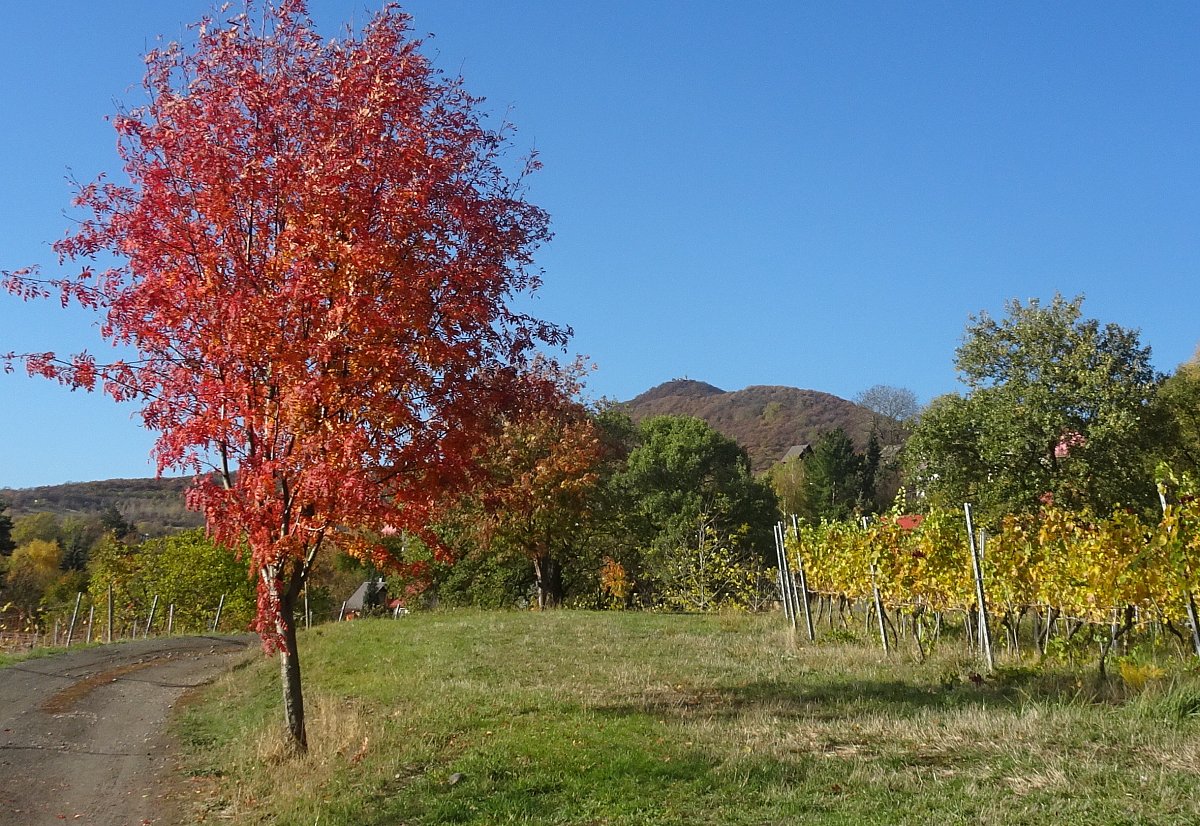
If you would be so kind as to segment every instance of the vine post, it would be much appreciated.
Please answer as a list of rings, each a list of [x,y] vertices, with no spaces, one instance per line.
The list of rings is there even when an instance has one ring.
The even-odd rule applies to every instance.
[[[877,568],[872,555],[869,565],[871,584],[874,604],[881,640],[885,655],[890,655],[890,643],[887,631],[887,620],[884,610],[881,593],[878,586],[877,577]],[[861,527],[866,533],[869,523],[869,517],[863,516],[861,520]]]
[[[776,524],[779,537],[779,543],[783,560],[787,592],[790,611],[791,624],[793,629],[798,628],[798,612],[799,596],[797,592],[796,576],[792,569],[791,561],[787,554],[786,541],[786,525],[781,521]]]
[[[142,637],[148,639],[149,634],[155,617],[159,597],[156,593],[153,598],[151,607]]]
[[[881,594],[878,587],[876,573],[876,566],[874,562],[870,562],[870,571],[875,611],[879,629],[881,640],[885,655],[890,654],[890,645],[886,625],[886,620],[883,608]]]
[[[980,644],[989,670],[995,670],[995,661],[992,647],[988,615],[986,605],[982,565],[982,552],[977,543],[972,520],[972,512],[970,503],[964,503],[964,511],[973,569],[979,615],[979,630]]]
[[[82,598],[82,592],[78,592],[68,630],[65,645],[69,648],[71,644]]]
[[[217,630],[225,600],[225,594],[222,594],[219,601],[214,618],[211,629],[214,634]]]
[[[788,568],[784,540],[781,523],[775,523],[773,532],[777,553],[778,570],[780,593],[786,619],[790,622],[792,629],[796,628],[796,620],[794,608],[788,585]]]
[[[815,641],[815,634],[803,557],[801,551],[800,530],[796,514],[792,514],[791,519],[797,546],[797,552],[796,556],[799,579],[801,602],[804,612],[806,624],[806,629],[809,641]]]

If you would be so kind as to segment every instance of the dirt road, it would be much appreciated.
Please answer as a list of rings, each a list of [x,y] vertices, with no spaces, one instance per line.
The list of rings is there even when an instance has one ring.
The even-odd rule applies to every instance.
[[[173,823],[176,816],[163,782],[169,752],[164,723],[174,703],[187,690],[211,680],[257,646],[257,637],[244,635],[155,639],[98,647],[44,659],[32,660],[0,669],[0,824],[31,826],[68,823],[120,826]]]

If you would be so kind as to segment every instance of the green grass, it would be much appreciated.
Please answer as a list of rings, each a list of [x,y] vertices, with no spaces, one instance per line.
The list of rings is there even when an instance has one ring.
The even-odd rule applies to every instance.
[[[64,646],[48,646],[19,650],[21,651],[0,651],[0,668],[13,664],[35,659],[40,659],[64,653],[69,650]],[[86,645],[82,643],[72,646],[70,650],[82,649]],[[90,647],[95,644],[89,644],[85,647]]]
[[[797,643],[777,617],[561,612],[544,613],[443,613],[321,626],[301,638],[311,750],[304,758],[289,757],[283,743],[277,666],[265,658],[209,687],[177,720],[197,819],[208,823],[265,824],[736,824],[814,823],[881,824],[1200,823],[1200,680],[1183,673],[1154,680],[1136,694],[1117,681],[1098,686],[1093,675],[1049,668],[1010,667],[979,682],[973,661],[945,649],[927,663],[843,640],[814,645]]]

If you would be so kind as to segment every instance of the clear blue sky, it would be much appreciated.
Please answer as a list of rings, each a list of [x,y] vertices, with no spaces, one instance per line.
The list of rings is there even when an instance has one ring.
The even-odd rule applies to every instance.
[[[573,349],[597,362],[591,394],[626,399],[662,381],[687,375],[732,390],[755,384],[797,385],[849,397],[878,382],[912,388],[923,401],[956,388],[952,357],[971,312],[1002,312],[1005,299],[1087,294],[1086,314],[1139,330],[1166,372],[1190,356],[1200,337],[1196,280],[1200,248],[1200,6],[1184,3],[992,3],[607,2],[422,0],[405,4],[440,67],[461,75],[497,116],[510,109],[520,147],[536,146],[546,167],[532,182],[531,199],[552,213],[556,237],[539,255],[546,286],[530,306],[541,316],[575,327]],[[83,181],[115,167],[114,136],[104,118],[118,101],[136,101],[143,51],[211,8],[198,0],[8,3],[0,13],[0,117],[0,269],[54,262],[47,246],[67,229],[68,169]],[[151,475],[149,437],[130,408],[19,376],[0,376],[0,487]],[[86,315],[0,296],[0,351],[96,349],[96,331]],[[359,0],[315,0],[310,8],[320,28],[331,36],[347,20],[361,25],[374,7]]]

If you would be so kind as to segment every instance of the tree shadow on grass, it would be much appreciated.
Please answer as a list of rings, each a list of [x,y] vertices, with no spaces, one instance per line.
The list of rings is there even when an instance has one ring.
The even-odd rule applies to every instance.
[[[907,717],[922,709],[946,708],[968,705],[988,705],[987,699],[944,695],[898,681],[851,680],[826,683],[801,685],[772,681],[752,682],[736,686],[697,688],[678,687],[675,691],[646,694],[630,702],[595,706],[593,710],[602,715],[629,715],[646,714],[662,718],[712,718],[733,717],[763,711],[782,718],[833,719],[844,717],[850,713],[862,713],[876,710]]]
[[[922,684],[896,679],[818,677],[810,674],[792,680],[768,679],[732,685],[692,687],[683,685],[644,694],[631,702],[593,706],[594,711],[603,715],[647,714],[663,718],[728,717],[763,711],[779,717],[831,720],[874,712],[905,719],[928,711],[950,711],[968,709],[1015,709],[1030,702],[1048,705],[1083,704],[1109,704],[1120,697],[1119,686],[1069,674],[1024,668],[1008,668],[986,676],[970,671],[946,675],[939,684]]]
[[[398,787],[382,790],[376,797],[377,806],[356,814],[354,822],[366,826],[383,826],[398,823],[481,824],[504,823],[694,823],[734,822],[722,813],[748,808],[762,809],[768,818],[752,822],[778,822],[774,815],[800,813],[795,802],[763,801],[763,796],[778,796],[779,790],[802,788],[808,770],[802,762],[746,755],[738,760],[741,772],[731,772],[726,760],[690,744],[650,736],[646,738],[582,743],[569,755],[543,755],[531,760],[512,761],[513,755],[475,753],[452,761],[453,781],[431,776],[409,790]],[[809,802],[800,808],[811,813],[816,805]]]
[[[885,809],[873,814],[862,803],[842,796],[847,768],[858,753],[856,743],[844,744],[851,751],[803,746],[786,756],[732,752],[722,755],[686,741],[672,724],[725,719],[736,729],[737,718],[760,714],[777,720],[841,722],[872,713],[901,720],[924,714],[976,709],[1004,714],[1032,702],[1048,705],[1095,701],[1081,694],[1076,674],[1009,667],[986,677],[969,670],[948,672],[943,679],[924,683],[896,678],[864,678],[814,672],[734,683],[652,685],[624,701],[583,703],[587,714],[579,717],[575,708],[552,729],[562,748],[500,745],[459,756],[436,770],[386,785],[377,794],[378,808],[356,813],[354,822],[369,826],[394,823],[595,822],[711,822],[714,810],[739,822],[777,822],[805,817],[844,819],[852,815],[861,823],[889,822]],[[954,753],[936,750],[899,756],[874,755],[871,760],[897,760],[897,767],[939,770],[960,760]]]

